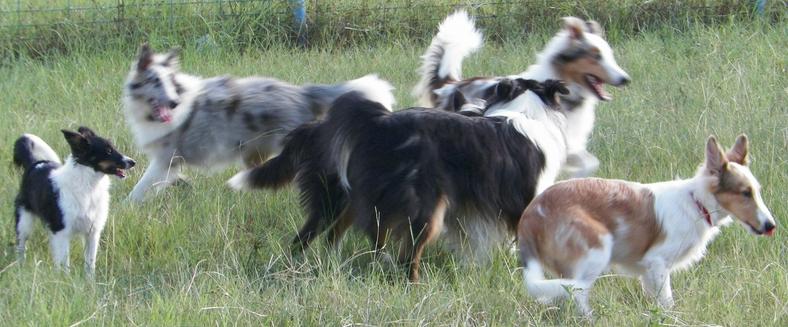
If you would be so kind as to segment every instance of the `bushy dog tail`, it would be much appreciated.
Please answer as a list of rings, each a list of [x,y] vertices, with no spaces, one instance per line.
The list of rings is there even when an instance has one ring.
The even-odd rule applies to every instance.
[[[413,95],[420,99],[421,105],[429,107],[434,107],[436,98],[434,91],[448,83],[461,80],[462,63],[465,58],[480,48],[482,44],[482,33],[476,29],[474,20],[462,9],[449,16],[439,25],[439,29],[427,50],[422,56],[422,65],[418,71],[421,76],[420,80],[413,90]]]
[[[49,145],[36,135],[30,134],[24,134],[15,141],[13,159],[14,164],[26,170],[30,169],[36,162],[47,161],[55,162],[59,164],[61,163],[59,156],[56,153]]]
[[[370,100],[358,92],[350,92],[341,96],[333,103],[322,128],[331,134],[322,141],[329,143],[323,147],[327,151],[329,163],[335,168],[341,183],[346,189],[350,188],[347,173],[348,165],[352,150],[359,139],[377,129],[376,119],[390,114],[389,110],[381,104]]]
[[[297,175],[303,156],[308,155],[315,154],[319,152],[316,134],[317,130],[317,123],[310,123],[301,126],[292,131],[286,136],[282,152],[277,156],[267,161],[263,164],[257,167],[240,172],[227,181],[228,186],[236,190],[265,189],[279,189],[292,181]]]
[[[316,116],[322,116],[336,99],[343,94],[352,91],[356,91],[361,93],[368,99],[380,103],[390,111],[395,103],[395,98],[393,94],[394,87],[387,81],[380,78],[375,74],[370,74],[360,78],[348,81],[340,84],[330,85],[311,85],[305,86],[305,95],[313,102],[313,111]]]

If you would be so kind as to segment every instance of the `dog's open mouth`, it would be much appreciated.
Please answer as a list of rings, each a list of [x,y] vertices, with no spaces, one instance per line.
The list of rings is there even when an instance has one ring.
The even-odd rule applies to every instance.
[[[116,168],[114,172],[114,175],[121,179],[123,179],[127,177],[125,170],[120,168]]]
[[[613,98],[604,90],[603,84],[604,86],[604,81],[596,76],[590,74],[586,74],[585,77],[587,83],[589,87],[601,101],[608,101]]]
[[[161,105],[154,105],[153,108],[152,116],[154,119],[164,123],[168,123],[171,122],[172,118],[172,109],[167,106]]]

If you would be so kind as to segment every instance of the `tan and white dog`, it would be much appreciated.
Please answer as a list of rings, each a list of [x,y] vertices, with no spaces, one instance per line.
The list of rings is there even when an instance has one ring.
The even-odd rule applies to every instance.
[[[707,142],[705,163],[691,179],[648,184],[592,178],[570,180],[556,184],[546,190],[531,203],[524,212],[518,226],[519,251],[524,268],[524,280],[528,293],[542,303],[549,303],[556,299],[574,297],[579,311],[588,317],[591,313],[588,299],[590,288],[601,273],[613,265],[625,273],[640,277],[645,292],[657,298],[661,307],[670,308],[673,304],[670,277],[670,272],[689,266],[703,257],[707,244],[719,233],[719,228],[731,222],[730,216],[735,216],[752,234],[772,236],[776,223],[760,196],[760,185],[748,167],[748,138],[741,134],[731,150],[725,153],[712,135]],[[544,268],[558,275],[560,279],[544,279]]]

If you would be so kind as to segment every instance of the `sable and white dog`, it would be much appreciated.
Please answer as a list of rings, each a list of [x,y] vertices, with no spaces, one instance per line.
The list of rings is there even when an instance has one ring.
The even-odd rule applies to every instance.
[[[630,82],[630,76],[616,63],[611,46],[605,41],[602,27],[595,21],[586,21],[573,17],[565,17],[563,30],[559,31],[537,56],[537,62],[521,74],[506,78],[521,78],[542,81],[549,79],[560,79],[567,83],[570,94],[561,96],[561,103],[567,122],[566,137],[569,154],[563,170],[575,177],[591,176],[598,168],[599,160],[585,149],[593,129],[596,104],[600,101],[607,101],[612,98],[604,90],[604,83],[622,87]],[[469,102],[489,96],[500,77],[476,77],[462,80],[461,73],[463,59],[480,48],[483,35],[476,29],[474,21],[462,10],[449,16],[440,24],[438,32],[422,58],[423,63],[420,69],[421,79],[412,92],[420,98],[423,106],[452,110],[451,99],[456,89],[460,91]],[[523,111],[528,108],[508,108]]]
[[[317,85],[295,86],[275,79],[259,77],[236,78],[225,76],[206,79],[180,72],[178,66],[178,51],[155,55],[147,45],[143,45],[137,59],[133,64],[126,80],[123,93],[124,112],[136,143],[150,159],[149,166],[130,194],[130,199],[140,202],[151,188],[159,190],[178,180],[180,168],[185,164],[205,168],[214,168],[241,160],[249,167],[259,164],[280,151],[282,139],[287,133],[300,125],[321,118],[333,99],[346,92],[355,90],[391,109],[394,102],[390,84],[374,75],[368,75],[358,79],[335,85]]]
[[[25,134],[16,140],[14,150],[14,163],[24,169],[21,186],[15,202],[16,229],[17,235],[17,250],[20,260],[25,258],[25,244],[32,231],[35,217],[39,217],[47,226],[50,231],[50,245],[55,265],[68,271],[70,239],[77,234],[85,238],[85,267],[89,277],[94,274],[100,236],[108,216],[110,197],[109,190],[110,180],[106,175],[114,175],[124,179],[126,170],[134,166],[135,162],[117,151],[109,141],[98,136],[88,128],[80,127],[78,133],[66,130],[62,131],[72,151],[72,155],[67,158],[65,164],[61,165],[59,157],[45,142],[35,135]]]
[[[546,190],[532,202],[524,212],[518,225],[518,240],[521,259],[524,266],[525,285],[529,294],[543,303],[573,295],[581,313],[587,316],[592,313],[588,300],[590,288],[601,273],[613,265],[625,272],[639,277],[646,293],[656,296],[661,307],[671,307],[673,303],[669,273],[689,266],[702,258],[708,244],[718,233],[721,227],[731,222],[730,216],[735,216],[747,230],[756,235],[773,235],[776,223],[760,196],[760,185],[747,166],[748,140],[742,134],[726,155],[712,135],[707,142],[705,163],[697,172],[693,178],[652,184],[646,184],[617,180],[593,179],[579,179],[558,183]],[[548,269],[558,275],[560,279],[544,279],[543,269]]]

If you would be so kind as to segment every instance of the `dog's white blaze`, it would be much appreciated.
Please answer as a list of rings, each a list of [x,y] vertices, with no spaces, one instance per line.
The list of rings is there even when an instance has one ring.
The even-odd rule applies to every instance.
[[[175,73],[169,68],[161,66],[153,66],[149,69],[156,73],[158,77],[161,82],[161,86],[164,91],[166,96],[169,100],[176,101],[180,102],[180,96],[177,92],[174,83],[168,77]],[[167,103],[162,103],[162,105],[167,105]]]
[[[630,79],[629,75],[620,67],[614,57],[612,49],[606,41],[598,35],[589,33],[585,33],[585,37],[589,43],[598,48],[602,57],[601,64],[611,78],[610,83],[617,84],[626,79]]]

